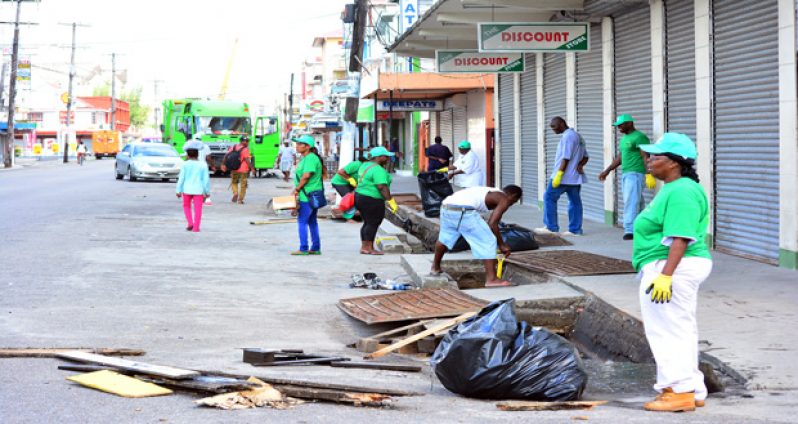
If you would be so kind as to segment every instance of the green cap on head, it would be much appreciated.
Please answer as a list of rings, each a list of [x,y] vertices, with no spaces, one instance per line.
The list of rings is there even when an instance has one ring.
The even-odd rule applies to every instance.
[[[667,153],[676,155],[688,159],[696,160],[697,154],[695,144],[687,135],[680,133],[665,133],[655,144],[641,145],[640,148],[645,152],[656,155]]]
[[[458,144],[458,148],[465,149],[471,149],[471,143],[465,139]]]
[[[618,126],[624,123],[630,122],[634,122],[634,120],[632,116],[628,114],[623,114],[618,116],[616,120],[612,125],[614,126]]]
[[[388,151],[385,147],[379,146],[371,149],[369,153],[369,157],[373,159],[379,156],[385,156],[392,157],[396,155],[393,153]]]
[[[293,141],[297,143],[302,143],[312,147],[315,146],[315,140],[312,136],[308,135],[303,135],[301,136],[292,138],[292,142]]]

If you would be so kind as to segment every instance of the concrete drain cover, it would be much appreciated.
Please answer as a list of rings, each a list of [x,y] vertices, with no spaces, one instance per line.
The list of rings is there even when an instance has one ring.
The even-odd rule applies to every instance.
[[[340,300],[338,304],[339,308],[354,318],[369,324],[455,316],[468,312],[478,311],[489,302],[470,296],[459,290],[450,288],[441,288],[439,289],[426,289],[344,299]]]
[[[631,262],[585,252],[570,250],[551,250],[547,251],[522,252],[514,253],[508,258],[507,262],[533,271],[544,272],[560,276],[576,276],[610,274],[635,273]]]

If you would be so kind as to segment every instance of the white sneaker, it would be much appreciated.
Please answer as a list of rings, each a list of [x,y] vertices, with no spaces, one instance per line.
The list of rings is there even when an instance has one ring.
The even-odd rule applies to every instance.
[[[535,233],[540,234],[557,234],[546,227],[545,226],[543,227],[536,228],[532,231]]]
[[[213,204],[210,198],[207,198],[204,202],[205,205],[208,206],[212,206]]]
[[[578,237],[584,235],[582,234],[573,233],[569,231],[566,231],[561,233],[562,236],[573,236]]]

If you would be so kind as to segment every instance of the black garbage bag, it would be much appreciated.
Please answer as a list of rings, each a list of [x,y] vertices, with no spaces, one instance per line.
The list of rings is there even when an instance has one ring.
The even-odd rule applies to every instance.
[[[494,302],[482,309],[480,313],[449,331],[437,348],[431,360],[436,375],[447,390],[469,397],[487,399],[519,399],[545,401],[558,401],[579,400],[587,383],[587,374],[575,346],[563,338],[543,328],[532,328],[525,322],[517,322],[513,307],[515,299],[509,299]]]
[[[441,205],[443,200],[454,193],[453,189],[446,175],[438,172],[433,171],[418,174],[418,179],[419,189],[425,216],[430,217],[439,217]]]
[[[540,249],[535,239],[533,231],[521,226],[514,224],[506,224],[500,221],[499,226],[500,232],[504,241],[510,248],[512,252],[535,250]],[[451,252],[459,252],[471,249],[466,240],[461,236],[457,241]]]

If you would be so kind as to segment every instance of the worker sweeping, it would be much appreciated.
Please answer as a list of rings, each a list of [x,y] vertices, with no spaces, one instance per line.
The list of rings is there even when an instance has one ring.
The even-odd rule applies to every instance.
[[[709,219],[709,202],[695,170],[696,146],[687,135],[676,133],[665,133],[657,143],[639,146],[648,155],[647,170],[653,177],[664,182],[662,189],[648,206],[634,221],[633,253],[632,264],[640,274],[639,296],[645,333],[657,366],[657,381],[654,388],[660,393],[655,400],[644,405],[646,410],[675,412],[694,410],[696,406],[703,406],[707,395],[703,374],[698,370],[698,330],[696,314],[699,287],[708,277],[712,268],[712,260],[705,240]]]
[[[513,285],[499,278],[501,269],[497,269],[497,250],[501,252],[502,260],[510,255],[510,247],[503,241],[499,228],[499,223],[504,213],[522,197],[522,189],[514,185],[508,185],[501,190],[489,187],[470,187],[457,192],[443,200],[441,209],[439,237],[435,247],[435,254],[430,274],[437,275],[442,273],[441,262],[445,253],[453,248],[461,235],[470,245],[473,257],[484,261],[486,279],[484,287],[504,287]],[[487,223],[482,218],[480,213],[492,211]]]

